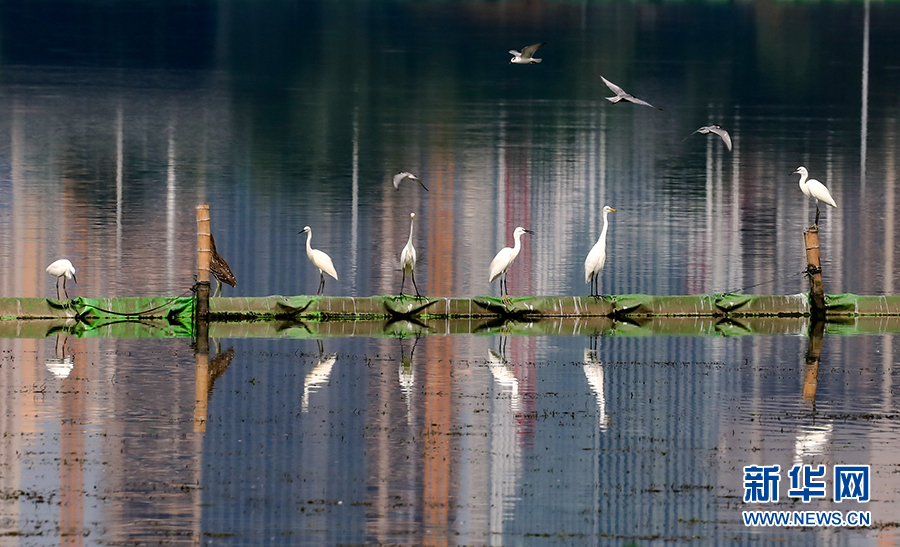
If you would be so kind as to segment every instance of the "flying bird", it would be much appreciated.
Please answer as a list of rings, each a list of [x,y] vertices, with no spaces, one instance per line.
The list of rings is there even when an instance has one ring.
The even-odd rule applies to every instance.
[[[398,190],[401,182],[406,179],[412,180],[418,182],[427,192],[428,190],[424,184],[417,176],[411,173],[407,172],[401,172],[393,176],[393,185],[396,191]]]
[[[610,212],[614,212],[617,210],[606,205],[602,210],[603,216],[603,226],[598,240],[587,255],[584,265],[585,277],[585,282],[591,285],[591,296],[599,297],[599,275],[604,267],[606,258],[606,242],[609,223],[608,216]]]
[[[50,264],[46,269],[47,273],[52,276],[57,278],[56,284],[57,294],[57,299],[61,300],[59,289],[59,282],[62,278],[62,289],[67,301],[69,299],[65,287],[66,279],[71,279],[77,283],[77,280],[75,274],[76,271],[72,263],[67,259],[59,259]]]
[[[816,204],[816,214],[814,226],[818,225],[820,212],[818,203],[821,201],[833,207],[837,206],[829,191],[821,182],[815,179],[811,179],[807,180],[808,176],[808,171],[805,167],[801,166],[791,174],[800,174],[799,186],[802,192],[807,196],[814,199]]]
[[[664,109],[657,107],[630,94],[626,92],[621,88],[615,84],[611,82],[601,75],[601,78],[611,91],[616,94],[614,97],[607,97],[605,98],[614,104],[624,100],[635,104],[647,106],[652,108],[656,108],[661,111]]]
[[[693,132],[691,136],[697,133],[707,135],[705,134],[713,133],[721,137],[728,151],[732,151],[732,141],[728,132],[718,124],[715,124],[701,127]]]
[[[506,285],[506,293],[508,297],[508,282],[506,282],[506,275],[508,270],[519,253],[521,249],[521,243],[520,238],[524,233],[534,234],[533,231],[518,226],[514,231],[514,247],[505,247],[500,250],[493,259],[490,265],[490,272],[489,279],[491,283],[500,276],[500,286],[501,298],[503,295],[503,289],[505,283]]]
[[[521,52],[514,50],[509,50],[509,53],[515,56],[510,60],[510,64],[531,64],[540,63],[542,59],[532,57],[540,47],[544,46],[548,42],[543,42],[524,47]]]
[[[326,273],[338,281],[338,276],[334,267],[331,259],[327,254],[320,250],[311,248],[311,241],[312,231],[309,226],[305,226],[298,234],[307,233],[306,250],[308,258],[318,270],[320,274],[320,282],[317,294],[318,295],[323,293],[325,282],[324,274]]]

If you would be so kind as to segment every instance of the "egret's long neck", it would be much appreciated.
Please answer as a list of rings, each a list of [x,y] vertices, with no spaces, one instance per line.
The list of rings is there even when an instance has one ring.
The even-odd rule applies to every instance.
[[[408,242],[408,245],[412,245],[413,238],[414,224],[414,218],[411,218],[410,226],[410,230]]]
[[[805,185],[808,177],[808,173],[801,172],[800,175],[799,185],[801,189],[805,189]]]
[[[603,226],[599,237],[597,242],[605,240],[607,233],[609,224],[608,217],[609,211],[604,210],[603,215]]]
[[[308,256],[312,255],[311,250],[312,252],[311,243],[311,239],[312,233],[310,229],[307,233],[308,237],[307,236],[306,247],[306,251]]]
[[[519,254],[521,247],[521,243],[520,239],[522,234],[518,232],[514,234],[514,238],[513,256],[517,256]]]

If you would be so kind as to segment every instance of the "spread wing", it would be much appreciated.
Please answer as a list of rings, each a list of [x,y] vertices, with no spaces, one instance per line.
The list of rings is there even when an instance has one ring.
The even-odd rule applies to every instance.
[[[532,58],[535,52],[541,47],[547,43],[544,42],[540,43],[534,44],[524,47],[521,53],[521,56],[527,58]]]
[[[728,150],[731,151],[732,149],[732,142],[729,133],[724,129],[720,127],[710,127],[709,130],[714,133],[720,136],[724,142]]]
[[[415,176],[408,172],[401,172],[393,176],[393,185],[395,189],[399,189],[399,185],[404,178],[411,177]]]
[[[617,95],[626,95],[623,89],[611,82],[601,75],[601,78],[610,90]]]
[[[629,102],[640,105],[646,106],[660,110],[662,110],[662,108],[657,107],[645,101],[631,95],[628,95],[623,99]]]

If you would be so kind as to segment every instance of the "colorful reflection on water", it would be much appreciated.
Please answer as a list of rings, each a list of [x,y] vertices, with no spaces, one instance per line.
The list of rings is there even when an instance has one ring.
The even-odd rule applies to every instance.
[[[334,338],[315,340],[232,339],[216,341],[201,369],[187,340],[63,339],[61,353],[55,339],[1,341],[5,414],[3,430],[3,531],[32,545],[53,544],[66,537],[85,543],[288,545],[399,543],[423,545],[697,543],[873,544],[897,540],[898,438],[896,335],[824,336],[819,365],[807,365],[810,339],[804,336],[688,337],[511,337],[460,335],[413,338]],[[872,465],[872,501],[866,504],[817,500],[801,505],[788,499],[784,473],[780,504],[764,506],[743,503],[743,466],[779,464],[786,471],[795,463]],[[741,523],[742,510],[871,510],[874,526],[861,529],[750,529]],[[57,356],[70,357],[72,368],[61,374]]]

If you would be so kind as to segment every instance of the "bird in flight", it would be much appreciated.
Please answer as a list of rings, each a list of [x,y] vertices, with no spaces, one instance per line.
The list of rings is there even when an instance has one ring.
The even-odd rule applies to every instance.
[[[601,78],[611,91],[616,94],[614,97],[606,97],[606,99],[615,104],[621,101],[631,102],[635,104],[642,105],[657,109],[662,111],[663,109],[655,106],[632,95],[624,91],[622,88],[611,82],[601,75]]]
[[[540,47],[544,46],[548,42],[543,42],[524,47],[521,52],[514,50],[509,50],[509,53],[515,56],[510,60],[510,64],[529,64],[540,63],[542,59],[532,57]]]
[[[713,133],[721,137],[727,149],[730,151],[732,150],[732,141],[727,131],[718,124],[711,124],[713,125],[704,126],[694,131],[691,135],[698,133],[706,135],[706,134]]]
[[[428,190],[424,184],[417,176],[411,173],[407,172],[401,172],[393,176],[393,185],[396,190],[398,190],[401,182],[405,179],[412,180],[418,182],[427,192]]]

